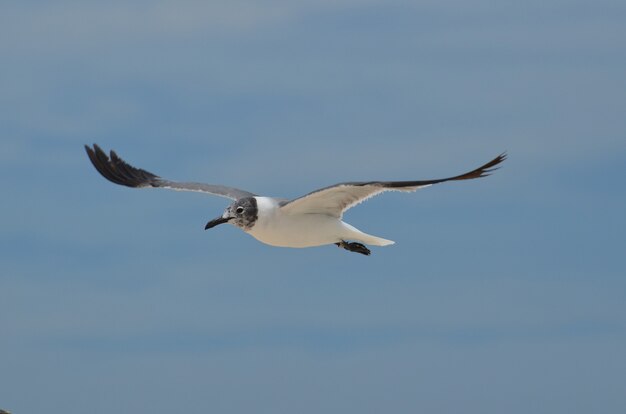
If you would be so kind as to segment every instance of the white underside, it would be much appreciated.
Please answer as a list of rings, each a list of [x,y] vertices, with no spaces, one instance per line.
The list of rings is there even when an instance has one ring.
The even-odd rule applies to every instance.
[[[322,214],[288,214],[281,210],[276,201],[267,197],[256,197],[258,210],[258,218],[254,226],[247,232],[258,240],[268,245],[299,248],[317,246],[336,243],[342,241],[358,241],[365,244],[380,246],[391,245],[393,241],[366,234],[337,218]]]

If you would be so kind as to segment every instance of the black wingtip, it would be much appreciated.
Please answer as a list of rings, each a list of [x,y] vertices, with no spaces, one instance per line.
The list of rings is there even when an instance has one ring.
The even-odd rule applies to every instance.
[[[486,177],[490,175],[501,167],[501,163],[507,159],[508,155],[506,151],[504,151],[492,160],[481,166],[469,172],[457,176],[441,179],[430,180],[410,182],[405,182],[391,183],[394,184],[398,184],[408,186],[415,185],[413,186],[418,186],[441,183],[449,181],[453,181],[466,180]]]
[[[490,175],[497,170],[498,170],[502,167],[501,163],[505,161],[507,159],[508,155],[506,151],[504,151],[494,159],[484,166],[481,168],[485,168],[482,176],[488,176]]]
[[[130,187],[139,187],[152,186],[158,181],[159,177],[149,172],[132,166],[121,159],[114,151],[110,151],[109,157],[98,145],[94,143],[92,148],[85,144],[85,149],[90,160],[97,171],[106,179],[114,183]]]
[[[453,177],[452,180],[460,180],[480,178],[486,177],[490,175],[501,167],[500,164],[507,159],[507,152],[505,151],[500,154],[489,162],[474,170],[456,177]]]

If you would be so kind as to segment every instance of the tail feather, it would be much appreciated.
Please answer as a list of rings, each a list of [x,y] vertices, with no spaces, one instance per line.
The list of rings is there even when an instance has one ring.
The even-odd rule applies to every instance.
[[[378,246],[385,246],[390,245],[396,242],[389,240],[371,235],[363,232],[348,224],[344,222],[343,223],[346,233],[343,237],[347,238],[346,239],[359,241],[365,244],[373,245]]]
[[[367,244],[378,246],[385,246],[395,244],[395,242],[394,241],[378,237],[369,235],[365,235],[368,237],[364,238],[356,239],[363,242]]]

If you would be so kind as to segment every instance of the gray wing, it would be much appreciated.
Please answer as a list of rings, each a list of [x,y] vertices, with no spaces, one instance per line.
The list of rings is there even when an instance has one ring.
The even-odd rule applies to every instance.
[[[506,153],[504,153],[478,168],[464,174],[448,178],[416,181],[385,181],[351,182],[341,183],[314,191],[306,195],[283,204],[280,209],[291,214],[326,214],[334,217],[341,218],[344,212],[354,206],[374,196],[387,191],[398,191],[411,192],[435,184],[450,181],[473,179],[487,176],[497,168],[496,166],[506,159]]]
[[[224,186],[190,182],[178,182],[167,180],[147,171],[131,166],[119,157],[114,151],[110,151],[110,158],[98,145],[94,144],[92,149],[85,144],[85,148],[90,160],[95,168],[103,177],[112,182],[117,184],[135,188],[143,188],[147,187],[162,188],[183,191],[201,192],[236,200],[242,198],[255,196],[255,194],[246,191]]]

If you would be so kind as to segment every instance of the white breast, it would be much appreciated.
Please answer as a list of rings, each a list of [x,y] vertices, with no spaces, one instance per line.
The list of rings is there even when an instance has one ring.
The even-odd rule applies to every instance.
[[[258,218],[253,227],[247,232],[258,240],[269,245],[287,247],[309,247],[334,243],[342,239],[344,231],[344,224],[339,219],[325,215],[311,214],[290,215],[282,211],[277,201],[268,197],[255,197],[257,202]]]

